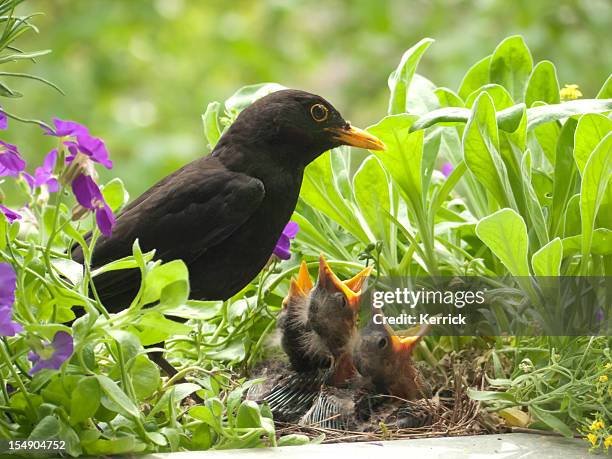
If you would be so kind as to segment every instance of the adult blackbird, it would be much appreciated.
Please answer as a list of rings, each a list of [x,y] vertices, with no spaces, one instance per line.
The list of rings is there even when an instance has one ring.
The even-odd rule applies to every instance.
[[[341,145],[348,145],[375,150],[384,149],[384,144],[374,136],[351,126],[329,102],[319,96],[298,90],[282,90],[261,98],[244,110],[222,136],[210,155],[193,161],[163,179],[127,206],[118,217],[111,237],[101,237],[96,244],[91,263],[95,267],[132,254],[132,244],[137,238],[143,251],[156,250],[156,258],[165,262],[181,258],[189,268],[192,299],[225,300],[239,291],[252,280],[265,265],[296,205],[305,167],[325,151]],[[95,278],[96,289],[104,305],[112,312],[117,312],[127,307],[137,293],[140,283],[139,269],[106,272]],[[73,251],[73,259],[83,263],[83,252],[78,248]]]

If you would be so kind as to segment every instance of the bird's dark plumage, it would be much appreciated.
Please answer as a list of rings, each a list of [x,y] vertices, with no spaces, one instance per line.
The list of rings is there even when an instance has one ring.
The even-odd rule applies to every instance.
[[[190,274],[191,297],[197,299],[224,300],[241,290],[265,266],[283,229],[296,206],[305,167],[326,150],[344,144],[379,150],[384,147],[378,139],[349,125],[331,104],[321,97],[299,90],[282,90],[263,97],[245,109],[222,136],[210,155],[196,160],[163,179],[129,205],[118,217],[111,237],[101,237],[95,247],[92,262],[93,268],[131,254],[133,243],[137,238],[143,251],[156,250],[156,258],[165,262],[180,258],[187,264]],[[94,279],[97,291],[105,306],[113,313],[129,306],[140,286],[140,274],[137,269],[106,272]],[[72,255],[76,261],[84,262],[81,248],[76,248]]]

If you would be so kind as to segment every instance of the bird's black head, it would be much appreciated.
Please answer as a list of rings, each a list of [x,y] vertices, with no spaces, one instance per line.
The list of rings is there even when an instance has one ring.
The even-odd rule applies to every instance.
[[[223,137],[220,143],[230,138],[250,145],[252,151],[259,155],[266,154],[274,161],[294,165],[305,166],[325,151],[341,145],[348,145],[375,150],[384,150],[384,144],[373,135],[351,126],[327,100],[319,96],[299,90],[288,89],[271,93],[259,99],[242,111],[233,124]]]

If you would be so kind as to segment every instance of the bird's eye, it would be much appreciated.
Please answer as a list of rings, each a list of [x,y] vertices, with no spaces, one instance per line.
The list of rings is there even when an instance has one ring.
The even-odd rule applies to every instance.
[[[318,122],[322,122],[326,120],[328,117],[328,109],[322,104],[316,104],[311,107],[311,108],[310,112],[313,119]]]
[[[379,339],[377,344],[379,349],[384,349],[387,345],[387,339],[383,337]]]

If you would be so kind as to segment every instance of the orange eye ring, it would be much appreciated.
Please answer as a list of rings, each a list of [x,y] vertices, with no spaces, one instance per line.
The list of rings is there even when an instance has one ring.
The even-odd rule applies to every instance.
[[[326,106],[322,104],[315,104],[310,108],[311,115],[314,120],[318,122],[324,122],[328,117],[329,112]]]

